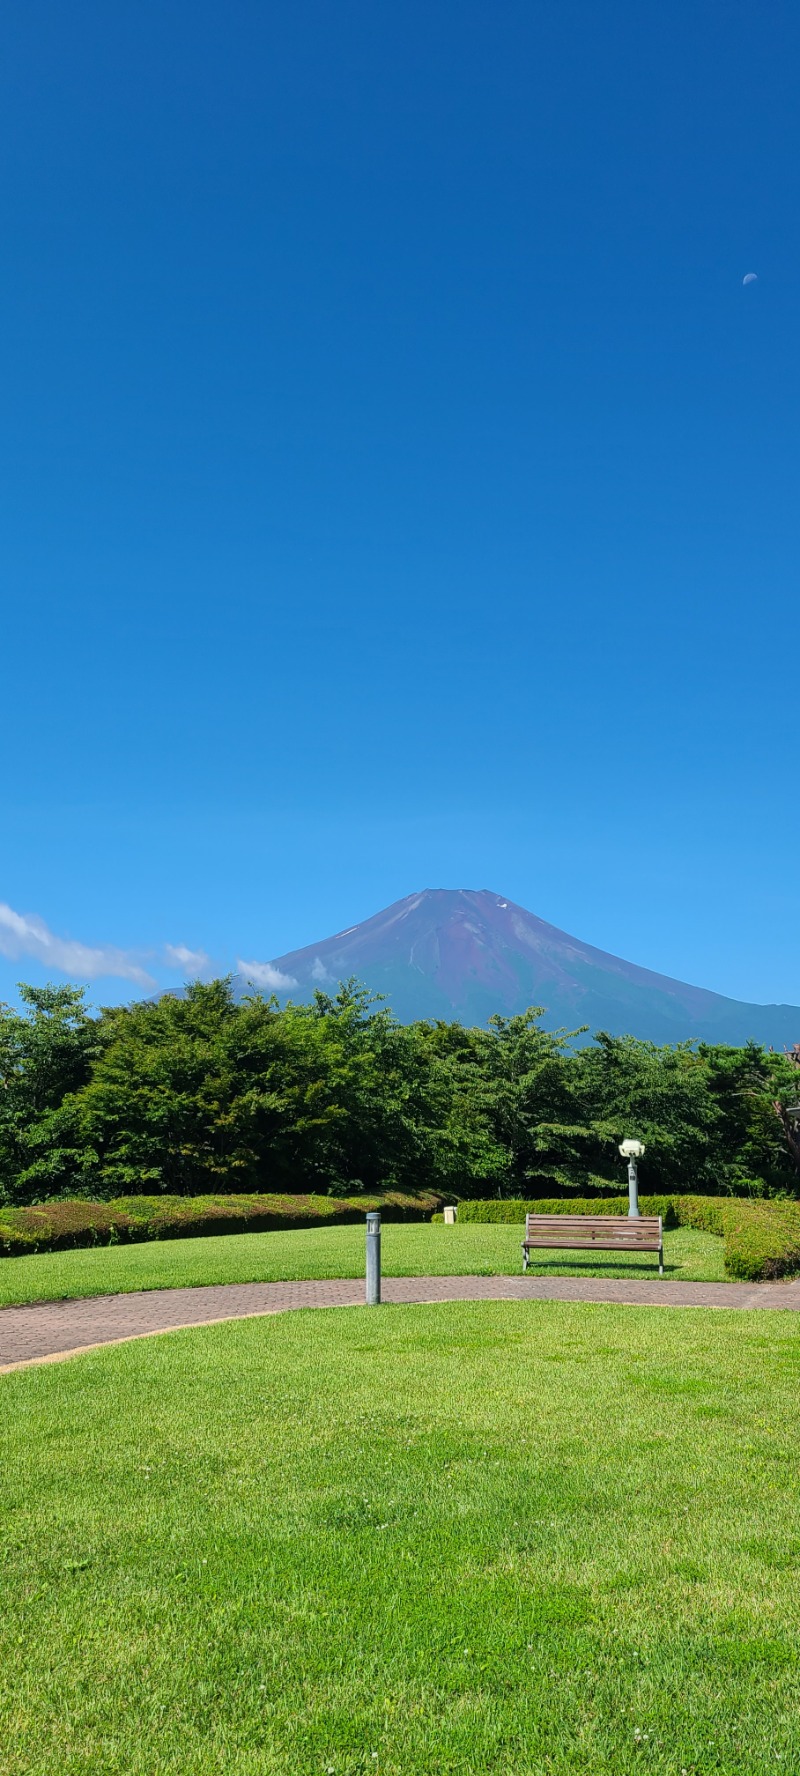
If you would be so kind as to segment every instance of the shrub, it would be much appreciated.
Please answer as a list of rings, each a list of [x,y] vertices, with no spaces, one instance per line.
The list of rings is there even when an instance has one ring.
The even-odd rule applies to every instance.
[[[463,1223],[470,1222],[505,1224],[522,1224],[527,1213],[596,1215],[603,1214],[613,1216],[628,1215],[628,1195],[587,1198],[567,1198],[526,1200],[519,1198],[461,1202],[458,1206],[458,1220]],[[646,1215],[661,1215],[665,1225],[674,1225],[673,1198],[666,1196],[641,1196],[639,1200],[642,1213]]]
[[[800,1204],[793,1202],[683,1196],[673,1199],[679,1222],[723,1237],[725,1268],[729,1275],[737,1279],[754,1281],[773,1280],[800,1272]]]
[[[253,1231],[292,1230],[315,1225],[358,1224],[369,1209],[380,1209],[385,1221],[427,1220],[443,1198],[430,1190],[411,1193],[395,1192],[346,1198],[311,1195],[225,1195],[198,1197],[130,1197],[102,1203],[73,1200],[56,1200],[26,1208],[0,1208],[0,1255],[9,1256],[123,1242]]]
[[[112,1213],[115,1205],[76,1201],[57,1201],[25,1208],[5,1208],[0,1211],[0,1253],[7,1255],[26,1251],[31,1252],[110,1243],[112,1226],[116,1225],[116,1239],[128,1238],[128,1217],[123,1213]]]

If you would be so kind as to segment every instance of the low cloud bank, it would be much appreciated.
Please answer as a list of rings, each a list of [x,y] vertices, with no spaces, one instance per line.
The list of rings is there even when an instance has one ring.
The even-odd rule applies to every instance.
[[[142,965],[141,958],[136,953],[111,946],[90,946],[76,940],[62,937],[51,931],[43,919],[34,914],[20,914],[5,903],[0,903],[0,954],[13,961],[29,956],[47,967],[76,979],[92,980],[106,976],[127,979],[149,989],[156,984],[153,977]]]
[[[193,950],[184,945],[165,944],[164,949],[167,966],[173,968],[182,970],[195,979],[209,967],[210,959],[203,950]]]
[[[255,985],[277,991],[295,987],[299,984],[295,978],[283,972],[270,962],[248,961],[241,959],[237,961],[237,970]]]
[[[53,973],[67,975],[71,980],[88,982],[106,977],[128,980],[151,991],[157,984],[157,979],[146,965],[181,971],[185,979],[196,979],[211,967],[210,959],[204,951],[181,944],[164,944],[162,952],[135,951],[109,945],[91,945],[55,934],[38,914],[20,913],[6,903],[0,903],[0,956],[13,961],[31,958]]]

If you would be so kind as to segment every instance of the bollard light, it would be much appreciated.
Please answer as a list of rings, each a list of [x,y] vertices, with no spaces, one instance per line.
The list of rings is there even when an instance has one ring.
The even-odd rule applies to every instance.
[[[645,1145],[636,1139],[626,1139],[619,1145],[619,1152],[628,1162],[629,1208],[628,1214],[630,1218],[638,1218],[640,1214],[638,1199],[638,1159],[642,1157],[645,1151]]]
[[[379,1305],[381,1298],[381,1217],[378,1211],[367,1212],[366,1222],[366,1305],[371,1306]]]

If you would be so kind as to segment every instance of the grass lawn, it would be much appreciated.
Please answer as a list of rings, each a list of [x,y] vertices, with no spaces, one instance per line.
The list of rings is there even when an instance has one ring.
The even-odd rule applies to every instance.
[[[4,1776],[446,1776],[627,1776],[634,1772],[731,1776],[800,1767],[800,1477],[797,1460],[800,1329],[796,1315],[574,1306],[534,1302],[299,1313],[172,1334],[0,1378],[3,1543],[0,1561],[0,1764]]]
[[[363,1227],[345,1227],[169,1240],[23,1257],[0,1258],[0,1304],[199,1284],[355,1276],[363,1274],[365,1238]],[[385,1225],[382,1236],[382,1266],[386,1275],[509,1274],[521,1270],[522,1226],[466,1224],[452,1228],[426,1223]],[[656,1255],[538,1251],[531,1274],[577,1274],[623,1277],[659,1276]],[[665,1233],[665,1275],[688,1280],[724,1280],[721,1239],[686,1228]]]

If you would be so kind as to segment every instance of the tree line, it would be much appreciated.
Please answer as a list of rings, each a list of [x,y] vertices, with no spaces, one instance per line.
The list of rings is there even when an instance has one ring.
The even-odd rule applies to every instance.
[[[792,1058],[751,1044],[740,1048],[687,1043],[667,1047],[599,1032],[588,1046],[575,1041],[583,1032],[548,1032],[540,1007],[475,1029],[444,1021],[399,1025],[385,1007],[354,980],[305,1004],[284,1006],[260,994],[234,1003],[229,980],[189,985],[184,994],[91,1012],[82,989],[71,986],[20,987],[21,1009],[0,1006],[0,1202],[25,1204],[55,1196],[106,1200],[131,1194],[257,1191],[342,1193],[428,1187],[462,1196],[508,1195],[530,1197],[619,1189],[625,1180],[617,1143],[629,1135],[646,1143],[642,1185],[650,1192],[695,1191],[800,1195],[800,1149],[785,1107],[800,1096],[800,1071]]]

